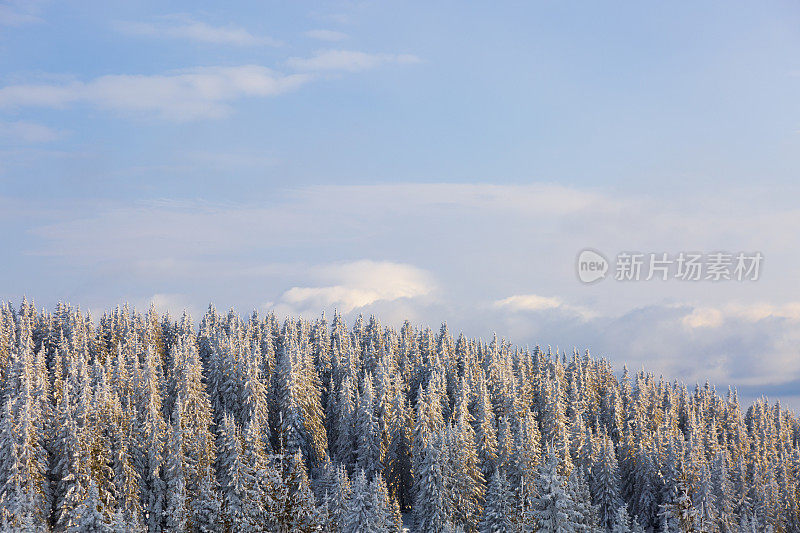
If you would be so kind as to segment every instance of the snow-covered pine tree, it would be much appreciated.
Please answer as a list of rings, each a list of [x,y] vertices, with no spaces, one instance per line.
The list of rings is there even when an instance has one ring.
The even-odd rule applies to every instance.
[[[380,509],[376,509],[370,488],[363,470],[359,468],[354,477],[351,492],[340,520],[341,533],[387,533],[385,521],[385,516],[381,516]]]
[[[157,360],[156,352],[152,346],[148,346],[144,358],[141,376],[137,382],[137,410],[136,429],[138,446],[136,463],[142,485],[142,506],[147,527],[150,533],[159,533],[162,529],[161,523],[163,518],[165,499],[164,483],[162,478],[164,463],[164,449],[168,427],[162,415],[161,396],[162,381],[159,372],[160,365]]]
[[[538,473],[535,495],[532,499],[532,506],[527,512],[526,520],[538,531],[545,533],[570,533],[583,530],[582,517],[579,513],[579,508],[571,498],[566,485],[566,481],[561,473],[560,458],[555,449],[549,446]]]
[[[468,410],[466,398],[462,398],[457,404],[454,414],[455,422],[448,428],[449,460],[448,468],[452,486],[449,491],[450,497],[449,507],[453,510],[450,523],[455,526],[460,526],[467,530],[474,528],[481,516],[484,498],[485,482],[481,471],[478,457],[475,447],[475,437],[472,425],[472,418]]]
[[[600,524],[607,529],[611,528],[618,515],[618,510],[624,505],[618,491],[620,485],[617,460],[611,439],[604,433],[601,437],[597,460],[593,465],[590,475],[590,486],[594,504],[596,505]]]
[[[631,524],[631,519],[627,511],[627,505],[622,505],[617,510],[610,526],[606,526],[607,530],[613,533],[632,533]]]
[[[175,341],[170,351],[173,367],[171,371],[169,388],[174,401],[179,395],[182,401],[181,421],[183,430],[183,446],[185,460],[184,473],[186,480],[187,506],[191,507],[192,501],[209,469],[213,467],[215,459],[214,436],[211,431],[213,420],[211,404],[203,379],[203,370],[196,339],[186,334],[186,329],[191,327],[191,320],[185,313],[181,322],[181,333]]]
[[[90,477],[88,469],[89,461],[88,451],[83,444],[75,418],[72,402],[71,386],[67,383],[64,387],[62,399],[56,407],[57,414],[56,425],[57,431],[54,444],[53,472],[56,483],[53,509],[55,529],[64,531],[75,525],[74,511],[83,501],[90,484]]]
[[[244,503],[242,499],[244,492],[244,481],[242,475],[244,469],[241,444],[239,437],[239,432],[232,415],[225,414],[219,429],[217,464],[222,517],[224,522],[229,529],[242,522],[244,518]]]
[[[498,449],[497,431],[495,425],[495,417],[482,372],[478,377],[478,383],[476,395],[475,420],[475,435],[477,451],[481,466],[481,470],[485,479],[490,479],[497,467]]]
[[[109,530],[109,524],[105,521],[104,512],[95,483],[91,481],[84,501],[74,510],[74,515],[72,518],[72,523],[67,530],[68,533],[107,533]]]
[[[413,510],[416,530],[422,533],[430,533],[440,531],[452,516],[449,501],[445,441],[443,433],[443,424],[441,412],[441,404],[438,393],[431,387],[419,393],[417,405],[417,416],[413,448],[414,498]]]
[[[373,507],[378,516],[377,520],[388,533],[396,533],[400,531],[402,527],[402,515],[400,511],[399,505],[395,499],[390,496],[384,480],[380,473],[376,473],[373,479],[370,483],[370,491],[373,501]]]
[[[356,434],[357,442],[356,455],[357,459],[356,464],[357,468],[363,470],[368,479],[372,478],[376,472],[383,472],[382,443],[382,435],[376,418],[374,393],[371,376],[367,374],[364,379],[363,390],[356,415]]]
[[[279,504],[283,511],[282,518],[276,529],[277,533],[311,533],[318,532],[321,528],[321,519],[304,465],[302,457],[298,451],[294,456],[283,459],[283,479],[284,495]]]
[[[576,518],[575,531],[581,531],[589,533],[601,533],[606,529],[600,526],[597,509],[592,503],[589,487],[584,474],[582,467],[578,467],[573,470],[568,479],[566,484],[568,497],[573,502]]]
[[[486,495],[486,500],[481,519],[478,526],[479,533],[511,533],[519,530],[518,518],[514,510],[516,505],[515,498],[504,472],[498,468],[494,473],[489,484]]]
[[[187,522],[187,497],[185,473],[184,469],[186,464],[183,447],[184,433],[182,420],[183,402],[180,393],[173,404],[172,424],[166,448],[166,459],[164,471],[165,489],[166,496],[165,498],[164,531],[171,533],[184,533]]]
[[[214,476],[209,467],[201,479],[196,496],[191,503],[191,524],[193,533],[215,533],[221,530],[223,526],[223,520],[221,506],[218,496],[218,487]]]
[[[351,496],[352,488],[350,480],[345,466],[340,464],[334,468],[332,476],[333,480],[331,490],[323,495],[323,504],[325,508],[326,521],[324,524],[324,530],[336,533],[341,532],[344,525],[348,502]]]

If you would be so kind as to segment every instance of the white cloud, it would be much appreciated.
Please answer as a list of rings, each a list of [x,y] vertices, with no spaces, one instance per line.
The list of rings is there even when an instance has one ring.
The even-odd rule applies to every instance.
[[[0,26],[17,26],[34,23],[41,23],[42,19],[39,16],[41,2],[28,0],[14,0],[0,4]]]
[[[558,308],[564,305],[560,298],[552,297],[546,297],[533,294],[516,295],[503,299],[495,301],[493,305],[499,308],[505,307],[519,311],[537,311]]]
[[[344,33],[336,31],[330,30],[319,29],[317,30],[311,30],[304,33],[304,35],[310,38],[323,41],[334,42],[342,41],[347,39],[348,35]]]
[[[485,183],[397,183],[362,186],[319,186],[297,190],[297,194],[306,201],[325,202],[332,196],[340,196],[356,205],[379,207],[380,212],[386,214],[405,214],[410,209],[420,209],[441,214],[450,213],[489,212],[493,214],[507,214],[522,215],[535,218],[544,215],[564,215],[586,211],[613,211],[620,208],[621,203],[601,194],[550,183],[535,183],[520,185],[501,185]]]
[[[198,312],[191,304],[187,295],[178,293],[156,293],[150,297],[142,300],[136,307],[139,311],[145,311],[152,304],[159,313],[164,313],[169,312],[174,319],[178,317],[186,310],[190,315],[197,316]]]
[[[762,302],[749,305],[737,304],[730,305],[727,309],[730,314],[752,322],[756,322],[767,319],[772,318],[786,319],[792,321],[800,321],[800,302],[791,302],[779,305],[776,305]]]
[[[316,72],[323,71],[339,71],[356,72],[370,69],[387,64],[408,64],[421,62],[418,57],[408,54],[374,54],[357,51],[341,50],[324,50],[316,52],[311,58],[292,57],[287,60],[287,65],[295,70]]]
[[[53,129],[43,125],[24,121],[15,121],[13,122],[0,122],[0,138],[11,141],[15,141],[27,143],[44,143],[54,141],[61,137],[61,133]]]
[[[717,309],[706,307],[693,308],[692,312],[682,318],[682,322],[686,327],[693,328],[713,328],[718,327],[722,324],[724,320],[722,312]]]
[[[736,320],[753,323],[772,318],[793,321],[800,321],[800,302],[793,302],[777,305],[761,302],[747,305],[732,303],[718,308],[712,307],[697,307],[688,315],[683,318],[683,324],[690,328],[716,328],[721,326],[725,321]]]
[[[516,312],[536,312],[552,310],[560,310],[580,317],[586,319],[596,316],[595,312],[580,306],[575,306],[567,304],[560,298],[556,297],[547,297],[534,294],[522,294],[520,295],[515,295],[493,302],[493,307],[500,309],[507,309]]]
[[[281,296],[282,302],[303,309],[321,309],[334,306],[344,313],[381,301],[391,301],[426,296],[434,290],[434,285],[430,275],[425,271],[412,265],[385,261],[363,260],[326,266],[318,270],[318,275],[333,283],[331,285],[314,287],[292,287]]]
[[[178,71],[163,75],[106,75],[87,82],[74,81],[70,83],[15,85],[0,88],[0,108],[10,108],[31,106],[61,108],[78,102],[120,112],[139,112],[152,113],[163,118],[182,120],[202,118],[216,118],[228,115],[230,102],[247,97],[270,97],[295,89],[310,81],[311,77],[301,74],[285,75],[258,65],[246,65],[235,67],[203,67]]]
[[[223,45],[246,46],[279,46],[281,43],[271,38],[263,36],[256,36],[245,29],[232,24],[221,26],[215,26],[183,16],[172,15],[155,22],[121,22],[116,25],[119,30],[129,35],[165,38],[183,39],[195,42]]]
[[[198,309],[211,300],[245,306],[272,299],[276,311],[317,313],[324,307],[377,311],[398,321],[404,316],[434,324],[446,318],[452,329],[485,336],[495,331],[516,343],[588,348],[597,356],[691,382],[710,377],[714,382],[766,386],[800,379],[800,297],[796,282],[799,257],[792,229],[800,225],[800,213],[794,205],[754,200],[754,194],[737,194],[710,202],[688,197],[673,206],[646,194],[622,195],[545,183],[514,185],[450,183],[404,183],[398,184],[308,187],[271,192],[268,202],[227,203],[192,201],[163,201],[144,204],[108,203],[102,206],[55,204],[59,211],[37,202],[37,217],[25,213],[31,206],[12,205],[31,221],[24,245],[28,253],[45,255],[41,261],[73,268],[53,268],[55,275],[78,270],[90,279],[125,279],[138,286],[198,295]],[[612,257],[621,250],[676,253],[681,250],[762,250],[767,267],[758,282],[616,282],[612,277],[594,285],[581,285],[575,273],[575,253],[590,245]],[[395,261],[383,266],[377,261],[308,267],[365,256]]]
[[[452,218],[462,227],[473,227],[471,219],[479,219],[482,226],[511,217],[537,222],[545,215],[558,219],[583,212],[613,208],[614,203],[600,195],[551,184],[511,185],[455,184],[408,184],[341,186],[316,186],[276,192],[277,201],[267,205],[248,203],[227,204],[189,200],[164,200],[135,205],[108,205],[50,225],[38,226],[33,233],[45,238],[45,245],[38,252],[91,263],[112,258],[118,260],[143,259],[147,253],[155,258],[190,256],[198,250],[196,244],[201,238],[203,256],[308,243],[361,243],[373,233],[387,239],[391,238],[390,228],[409,228],[416,223],[426,230]],[[152,242],[152,235],[159,235],[163,248]],[[98,247],[97,242],[105,242],[106,246]]]
[[[232,102],[247,97],[271,97],[294,90],[314,80],[316,76],[311,72],[286,74],[258,65],[198,67],[154,75],[106,75],[85,82],[72,79],[10,85],[0,88],[0,108],[42,107],[61,108],[76,104],[83,104],[123,113],[144,113],[171,120],[190,120],[204,118],[220,118],[230,114]],[[419,61],[412,55],[370,54],[351,51],[328,51],[319,53],[311,58],[290,58],[287,64],[301,71],[360,71],[388,63],[407,63]]]

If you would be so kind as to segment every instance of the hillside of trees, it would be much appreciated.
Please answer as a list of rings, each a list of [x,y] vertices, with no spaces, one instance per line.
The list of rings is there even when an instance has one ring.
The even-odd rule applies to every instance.
[[[119,307],[96,319],[63,303],[48,313],[23,300],[17,309],[6,303],[0,309],[0,527],[1,531],[114,532],[396,532],[402,528],[401,516],[412,517],[415,532],[724,532],[800,531],[800,426],[795,414],[761,400],[742,410],[734,390],[720,396],[709,383],[691,388],[642,372],[616,374],[607,359],[518,347],[496,337],[489,342],[452,334],[445,323],[438,331],[405,324],[398,330],[382,326],[376,317],[359,317],[349,327],[340,315],[310,320],[218,312],[211,306],[200,321]]]

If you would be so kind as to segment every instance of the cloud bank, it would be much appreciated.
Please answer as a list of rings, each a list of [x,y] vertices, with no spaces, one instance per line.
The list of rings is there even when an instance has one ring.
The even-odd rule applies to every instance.
[[[285,313],[313,314],[335,307],[346,313],[375,312],[401,322],[406,317],[434,326],[446,318],[452,329],[483,337],[496,331],[517,343],[589,348],[595,355],[691,382],[708,377],[720,384],[760,385],[767,393],[800,378],[800,295],[795,287],[793,265],[800,265],[800,252],[794,249],[792,228],[800,226],[800,213],[791,206],[781,209],[738,193],[698,207],[689,199],[680,209],[666,208],[649,195],[611,195],[596,190],[541,183],[514,185],[447,183],[409,183],[385,185],[318,186],[278,191],[268,203],[223,203],[167,199],[134,205],[109,202],[105,206],[52,212],[43,207],[46,217],[30,218],[26,254],[37,256],[40,263],[54,265],[55,279],[74,270],[86,273],[99,300],[114,292],[102,285],[123,278],[146,294],[132,294],[131,299],[173,293],[200,310],[210,301],[245,309],[257,305]],[[758,283],[657,281],[626,283],[607,279],[592,285],[581,284],[575,273],[575,254],[589,245],[612,256],[619,251],[761,250],[767,266]],[[749,220],[734,215],[747,211]],[[117,303],[104,300],[97,307]]]

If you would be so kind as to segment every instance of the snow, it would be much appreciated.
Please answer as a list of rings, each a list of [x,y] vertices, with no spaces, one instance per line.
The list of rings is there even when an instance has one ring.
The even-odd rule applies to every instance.
[[[403,524],[401,533],[413,533],[413,524],[414,520],[413,513],[410,511],[402,513],[402,522]]]

